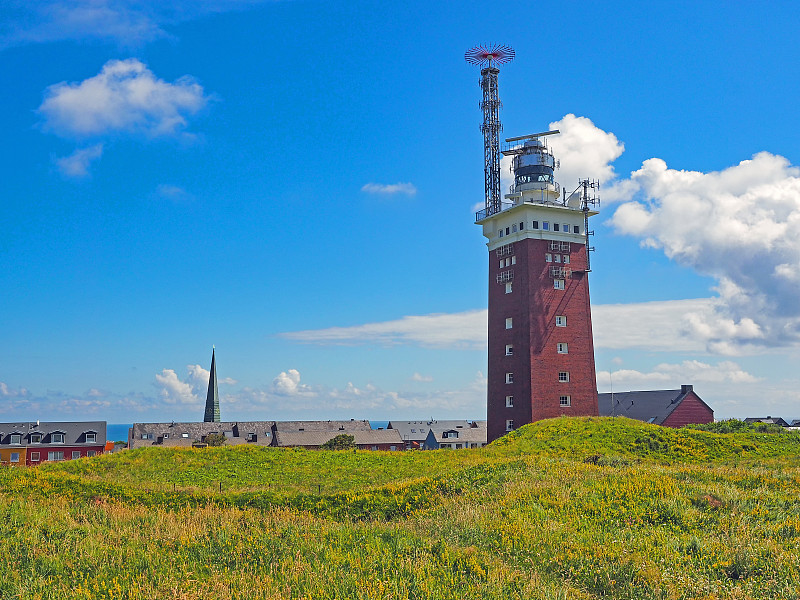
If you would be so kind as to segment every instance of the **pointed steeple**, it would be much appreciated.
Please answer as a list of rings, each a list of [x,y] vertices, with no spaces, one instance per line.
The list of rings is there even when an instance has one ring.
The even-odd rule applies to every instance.
[[[215,360],[215,348],[212,346],[212,357],[208,389],[205,409],[204,422],[220,422],[220,411]]]

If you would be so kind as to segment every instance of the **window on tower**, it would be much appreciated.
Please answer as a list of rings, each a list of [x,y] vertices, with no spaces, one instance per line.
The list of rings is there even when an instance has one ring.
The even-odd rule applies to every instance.
[[[524,222],[520,222],[519,224],[519,228],[520,230],[524,230]]]
[[[512,384],[514,381],[514,376],[512,372],[507,372],[505,378],[506,384]]]
[[[558,375],[559,382],[569,382],[569,372],[559,372],[559,377]]]
[[[513,420],[506,420],[506,431],[512,431],[514,428],[514,424]]]
[[[506,404],[505,404],[507,408],[512,408],[513,406],[514,397],[513,395],[509,395],[507,396],[506,397]]]
[[[538,229],[539,227],[539,222],[537,221],[533,221],[532,224],[532,228],[534,229]]]
[[[542,230],[549,230],[549,222],[542,222]]]
[[[506,282],[505,285],[505,293],[508,294],[512,293],[512,282]]]
[[[557,352],[561,354],[567,354],[568,352],[568,344],[566,343],[557,343]]]
[[[559,225],[558,223],[554,223],[553,226],[553,230],[554,232],[558,232],[559,230]]]
[[[511,259],[511,265],[515,265],[516,263],[516,256],[512,256]]]
[[[513,323],[513,319],[511,318],[506,318],[505,321],[505,328],[508,329],[512,329]]]
[[[564,395],[560,396],[560,406],[563,407],[567,407],[571,406],[571,399],[569,395]]]
[[[576,225],[574,226],[573,227],[573,231],[575,234],[579,234],[580,232],[580,227]]]
[[[554,262],[556,263],[560,263],[561,261],[561,255],[557,254],[555,254],[553,258]]]
[[[513,351],[513,345],[506,345],[505,348],[505,352],[506,356],[512,356],[514,352]]]
[[[565,280],[563,279],[554,279],[554,289],[560,290],[564,290],[565,288]]]
[[[569,224],[563,224],[563,231],[567,233],[569,233],[570,229]]]
[[[505,230],[505,234],[508,235],[510,234],[510,228],[506,227]]]
[[[557,327],[566,327],[567,325],[567,320],[566,316],[560,315],[555,317],[555,323]]]
[[[552,262],[552,254],[546,252],[545,257],[546,262]]]
[[[518,225],[514,224],[512,226],[512,232],[516,232],[517,230],[517,226]]]
[[[502,229],[500,229],[498,233],[498,237],[502,238],[504,234]]]
[[[570,259],[569,255],[563,255],[563,262],[564,264],[568,264],[570,263]]]

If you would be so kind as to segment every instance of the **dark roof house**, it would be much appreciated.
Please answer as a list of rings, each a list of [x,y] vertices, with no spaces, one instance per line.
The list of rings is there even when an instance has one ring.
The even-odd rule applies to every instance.
[[[275,435],[276,446],[283,447],[302,447],[308,449],[317,449],[330,440],[337,436],[343,434],[353,436],[356,447],[363,450],[385,450],[394,451],[403,449],[402,440],[396,430],[383,429],[377,430],[354,429],[345,431],[327,429],[327,430],[277,431]]]
[[[129,431],[128,448],[133,449],[141,447],[156,445],[175,447],[191,447],[196,443],[202,443],[207,435],[214,434],[225,434],[227,445],[246,444],[265,446],[274,445],[274,421],[263,421],[247,422],[232,422],[152,423],[135,423]]]
[[[607,393],[598,394],[598,406],[600,416],[622,416],[641,421],[669,427],[681,427],[688,424],[713,423],[713,410],[694,391],[692,385],[682,385],[679,390],[660,390]]]
[[[486,421],[473,421],[468,428],[450,428],[443,430],[438,430],[431,429],[423,445],[423,449],[429,450],[434,449],[456,449],[477,448],[482,447],[487,444],[488,436],[488,431]]]
[[[421,448],[425,443],[430,432],[441,435],[442,432],[449,430],[464,430],[482,424],[485,429],[487,421],[449,420],[435,420],[404,421],[390,421],[386,429],[393,429],[398,431],[407,449],[414,448]]]
[[[768,416],[763,418],[756,418],[752,417],[743,419],[745,423],[758,423],[780,425],[778,426],[785,427],[794,426],[794,421],[791,426],[787,421],[779,417],[774,417]]]

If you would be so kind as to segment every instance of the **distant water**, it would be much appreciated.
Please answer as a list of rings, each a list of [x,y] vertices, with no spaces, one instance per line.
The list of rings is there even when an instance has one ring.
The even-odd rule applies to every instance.
[[[108,424],[107,425],[107,441],[122,441],[127,442],[128,438],[128,431],[132,426],[132,424]]]
[[[107,441],[123,441],[127,442],[128,438],[128,431],[132,426],[132,424],[108,424],[107,425]],[[370,421],[371,429],[377,429],[381,428],[385,429],[388,425],[389,421]]]

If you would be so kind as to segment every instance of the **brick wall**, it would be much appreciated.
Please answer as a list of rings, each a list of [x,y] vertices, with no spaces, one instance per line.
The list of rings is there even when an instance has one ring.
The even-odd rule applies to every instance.
[[[688,393],[677,407],[662,424],[663,426],[676,428],[689,424],[700,424],[713,422],[713,411],[702,402],[693,391]]]
[[[506,434],[506,419],[514,420],[514,428],[536,420],[563,415],[598,415],[591,319],[585,245],[571,242],[569,250],[561,251],[550,250],[549,240],[525,239],[514,243],[513,253],[504,257],[515,256],[515,265],[500,267],[500,257],[496,251],[491,251],[489,265],[488,386],[487,413],[489,441]],[[549,267],[571,268],[572,276],[565,279],[565,290],[555,290]],[[514,270],[511,293],[506,293],[504,283],[496,283],[497,274]],[[546,253],[569,257],[569,264],[545,261]],[[567,327],[556,327],[556,316],[566,316]],[[566,343],[568,352],[562,355],[557,352],[557,343]],[[560,406],[561,395],[570,396],[570,407]],[[569,372],[569,382],[559,382],[559,372]],[[506,407],[506,398],[509,394],[514,396],[513,408]],[[506,383],[506,373],[514,373],[513,384]],[[505,356],[508,343],[513,346],[513,356]],[[506,320],[509,316],[513,321],[512,329],[506,329]]]

